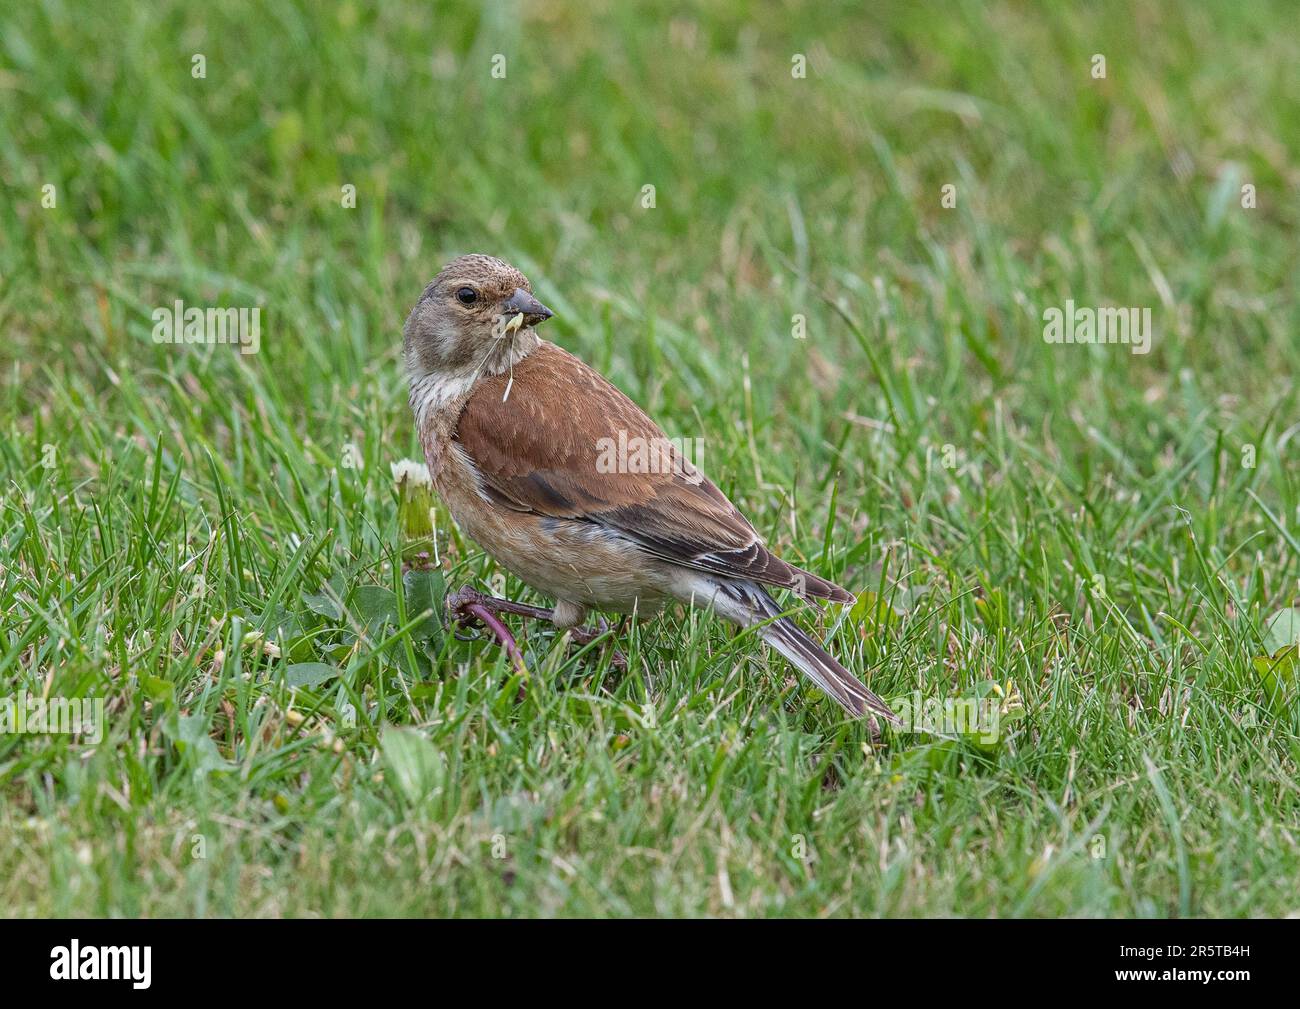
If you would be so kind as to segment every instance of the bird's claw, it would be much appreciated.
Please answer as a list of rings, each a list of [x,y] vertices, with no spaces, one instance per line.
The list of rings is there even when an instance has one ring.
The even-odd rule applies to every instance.
[[[522,668],[523,660],[514,638],[498,617],[501,612],[532,618],[554,620],[554,612],[485,594],[467,585],[448,595],[444,604],[450,620],[461,627],[487,626]],[[571,640],[580,647],[585,647],[611,632],[608,622],[598,615],[596,628],[580,626],[568,629]],[[612,649],[611,665],[622,670],[629,668],[626,658],[616,649]]]

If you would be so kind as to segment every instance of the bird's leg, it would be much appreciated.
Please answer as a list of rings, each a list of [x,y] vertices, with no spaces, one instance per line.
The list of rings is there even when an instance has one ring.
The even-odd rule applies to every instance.
[[[478,619],[487,626],[522,668],[522,659],[515,639],[495,615],[503,613],[550,622],[560,630],[569,632],[573,641],[581,647],[591,643],[608,631],[608,624],[599,616],[597,628],[576,626],[585,616],[585,610],[573,604],[562,603],[553,610],[529,605],[484,594],[466,585],[449,596],[446,603],[449,613],[461,624]],[[611,662],[626,668],[626,659],[615,650]]]
[[[458,614],[471,604],[475,604],[497,613],[504,613],[553,622],[554,615],[552,610],[533,606],[485,594],[467,586],[456,591],[447,601],[448,609],[454,614]]]
[[[587,614],[586,607],[572,601],[560,600],[553,611],[552,621],[559,630],[569,633],[572,641],[582,648],[609,633],[609,625],[603,617],[596,615],[596,628],[582,626]],[[611,664],[622,669],[627,669],[626,658],[615,648],[611,656]]]
[[[597,615],[595,627],[581,626],[574,626],[566,629],[574,643],[583,648],[610,632],[609,624],[604,618]],[[627,659],[618,649],[613,649],[610,657],[612,665],[620,669],[627,669]]]

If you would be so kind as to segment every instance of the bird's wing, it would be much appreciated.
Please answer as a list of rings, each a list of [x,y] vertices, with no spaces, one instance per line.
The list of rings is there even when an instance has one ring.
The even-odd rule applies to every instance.
[[[617,532],[658,558],[689,567],[794,589],[808,595],[848,602],[854,597],[835,585],[783,562],[767,550],[754,528],[716,486],[691,466],[665,434],[635,403],[582,361],[545,341],[508,374],[482,379],[463,407],[454,436],[476,470],[483,493],[499,505],[552,518],[592,522]]]

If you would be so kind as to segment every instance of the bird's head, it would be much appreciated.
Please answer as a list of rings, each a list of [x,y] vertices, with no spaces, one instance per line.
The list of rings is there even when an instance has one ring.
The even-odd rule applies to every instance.
[[[404,331],[404,346],[408,372],[414,377],[428,375],[495,374],[524,357],[539,343],[532,327],[554,314],[531,294],[531,284],[520,271],[501,260],[480,253],[457,257],[445,266],[427,286],[407,320]]]

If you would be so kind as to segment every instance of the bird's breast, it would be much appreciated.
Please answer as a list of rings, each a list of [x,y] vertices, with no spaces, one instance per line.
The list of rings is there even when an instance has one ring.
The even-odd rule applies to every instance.
[[[653,612],[672,591],[673,569],[651,557],[622,536],[596,523],[546,517],[510,509],[481,495],[474,466],[458,443],[451,441],[445,446],[434,484],[458,527],[501,565],[530,586],[550,596],[613,612]]]

